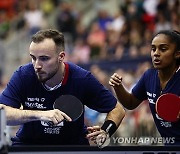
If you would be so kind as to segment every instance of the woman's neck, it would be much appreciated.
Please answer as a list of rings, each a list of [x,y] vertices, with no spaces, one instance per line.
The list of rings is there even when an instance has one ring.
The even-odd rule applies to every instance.
[[[164,89],[166,85],[172,77],[177,71],[178,69],[179,71],[179,66],[175,66],[173,67],[167,68],[162,70],[158,70],[158,74],[160,81],[162,90],[163,89]]]

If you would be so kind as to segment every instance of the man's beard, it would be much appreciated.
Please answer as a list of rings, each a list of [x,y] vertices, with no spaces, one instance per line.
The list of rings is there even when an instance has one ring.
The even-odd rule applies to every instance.
[[[44,83],[54,77],[55,74],[57,73],[58,69],[57,67],[55,70],[54,68],[54,71],[50,73],[46,73],[46,77],[42,78],[44,77],[37,75],[39,81],[43,83]]]

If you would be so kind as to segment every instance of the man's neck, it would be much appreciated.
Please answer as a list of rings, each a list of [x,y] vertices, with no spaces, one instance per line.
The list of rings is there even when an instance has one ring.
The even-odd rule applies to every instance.
[[[62,63],[59,70],[58,71],[55,76],[51,79],[45,82],[44,85],[45,85],[52,88],[57,86],[61,84],[64,78],[65,72],[65,65],[66,64]]]

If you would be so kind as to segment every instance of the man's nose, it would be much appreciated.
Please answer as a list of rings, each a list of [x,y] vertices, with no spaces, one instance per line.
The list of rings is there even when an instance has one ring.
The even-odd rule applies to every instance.
[[[35,63],[35,69],[41,69],[42,67],[42,65],[40,61],[38,60],[36,60]]]

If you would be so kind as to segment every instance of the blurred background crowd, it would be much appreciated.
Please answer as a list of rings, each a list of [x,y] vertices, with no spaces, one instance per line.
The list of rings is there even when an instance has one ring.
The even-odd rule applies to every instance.
[[[86,69],[91,71],[103,85],[114,93],[112,89],[108,84],[109,79],[112,74],[116,72],[123,76],[123,82],[128,90],[131,90],[133,86],[144,72],[151,67],[151,59],[150,54],[152,37],[157,31],[172,29],[180,31],[180,0],[0,0],[0,93],[4,89],[12,74],[20,65],[30,62],[28,51],[30,40],[32,35],[41,29],[48,28],[55,28],[64,33],[66,42],[65,46],[66,54],[66,61],[70,61],[79,65]],[[126,116],[118,130],[113,136],[130,137],[132,136],[141,137],[159,136],[155,126],[149,109],[148,102],[143,102],[135,111],[127,111]],[[85,118],[86,125],[100,125],[104,119],[105,115],[92,110],[86,107]],[[9,127],[10,135],[15,133],[16,127]]]

